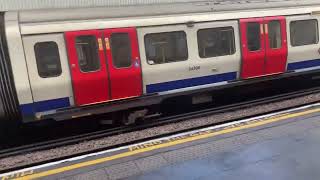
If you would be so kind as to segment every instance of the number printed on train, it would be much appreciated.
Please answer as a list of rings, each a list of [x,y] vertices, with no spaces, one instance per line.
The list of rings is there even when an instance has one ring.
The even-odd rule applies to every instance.
[[[43,120],[53,120],[58,121],[104,114],[121,114],[123,119],[128,119],[132,122],[139,118],[158,113],[157,107],[167,99],[183,96],[191,99],[195,97],[210,96],[210,92],[218,88],[222,89],[277,78],[285,78],[293,76],[303,76],[310,77],[319,76],[320,68],[319,22],[320,18],[320,5],[318,1],[296,3],[296,0],[285,0],[287,1],[266,2],[249,1],[238,3],[227,1],[223,3],[204,2],[113,7],[20,10],[0,12],[0,64],[0,122],[20,121],[25,123]]]

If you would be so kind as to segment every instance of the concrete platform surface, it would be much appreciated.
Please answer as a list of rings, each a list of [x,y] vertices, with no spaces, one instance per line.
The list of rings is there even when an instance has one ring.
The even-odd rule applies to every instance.
[[[106,179],[159,180],[166,179],[183,180],[187,179],[196,180],[252,180],[258,179],[261,180],[267,179],[278,180],[314,180],[320,178],[320,107],[316,106],[292,111],[242,122],[238,124],[232,124],[189,134],[170,137],[172,139],[162,139],[149,142],[128,147],[128,151],[124,148],[115,151],[102,153],[80,159],[60,163],[50,166],[26,170],[23,172],[32,171],[29,176],[19,177],[22,179],[30,179],[34,178],[49,179],[77,180],[88,179]]]

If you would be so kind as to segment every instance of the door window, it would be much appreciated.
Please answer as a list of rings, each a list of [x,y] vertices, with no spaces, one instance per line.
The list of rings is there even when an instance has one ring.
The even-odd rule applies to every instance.
[[[98,53],[98,46],[97,41],[95,36],[87,35],[89,36],[78,36],[75,41],[76,41],[76,47],[79,65],[82,72],[91,72],[98,71],[100,68],[100,61]]]
[[[268,24],[268,32],[269,30],[268,36],[269,44],[270,48],[274,49],[278,49],[282,47],[282,43],[281,28],[280,21],[270,21]]]
[[[126,33],[113,33],[111,36],[111,47],[112,51],[113,63],[116,68],[123,68],[130,67],[132,62],[131,61],[132,57],[131,56],[131,45],[129,35]]]
[[[290,23],[290,28],[291,42],[292,46],[301,46],[306,45],[317,44],[319,39],[318,38],[318,24],[317,20],[301,20],[299,21],[294,21]]]
[[[247,39],[248,43],[247,45],[249,50],[252,51],[256,51],[260,50],[261,46],[260,35],[261,32],[260,27],[260,23],[254,22],[249,22],[247,26]]]
[[[182,31],[179,31],[175,32],[169,32],[161,33],[147,34],[145,37],[145,46],[147,59],[149,64],[159,64],[168,63],[187,60],[188,58],[188,50],[187,46],[186,33]]]
[[[56,42],[50,41],[52,42],[40,42],[35,44],[34,47],[35,54],[38,72],[39,76],[43,78],[55,77],[60,76],[62,72],[60,58],[58,47]]]
[[[221,28],[203,29],[202,29],[198,31],[198,42],[199,56],[202,58],[216,57],[219,56],[231,55],[235,53],[235,52],[234,31],[232,27],[225,27]]]

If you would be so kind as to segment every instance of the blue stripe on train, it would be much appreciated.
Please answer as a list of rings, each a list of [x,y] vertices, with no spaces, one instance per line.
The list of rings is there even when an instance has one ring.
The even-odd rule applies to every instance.
[[[23,115],[33,115],[37,112],[42,112],[61,108],[70,107],[70,101],[68,97],[67,98],[63,98],[50,100],[38,102],[28,104],[24,104],[20,106],[21,111]]]
[[[147,93],[152,93],[161,92],[178,89],[190,87],[195,86],[203,85],[221,82],[225,81],[229,81],[234,80],[237,78],[237,72],[230,72],[228,73],[220,74],[194,78],[180,80],[167,82],[154,84],[147,85],[146,89]]]
[[[309,68],[313,67],[320,66],[320,59],[316,59],[314,60],[310,60],[298,62],[293,63],[289,63],[287,69],[288,70],[296,70]]]

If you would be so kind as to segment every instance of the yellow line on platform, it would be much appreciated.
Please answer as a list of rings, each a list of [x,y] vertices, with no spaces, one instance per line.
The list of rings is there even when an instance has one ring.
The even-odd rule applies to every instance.
[[[173,141],[145,148],[127,152],[111,156],[89,161],[67,166],[38,173],[18,178],[16,178],[22,180],[39,178],[48,176],[64,172],[94,165],[126,157],[158,149],[172,146],[185,143],[216,136],[233,132],[245,129],[252,128],[260,126],[283,120],[297,117],[313,113],[320,112],[320,108],[316,108],[318,109],[314,109],[296,113],[270,118],[259,122],[254,123],[232,128],[210,133],[208,134],[204,134],[197,136],[189,137],[184,139],[180,139]]]

